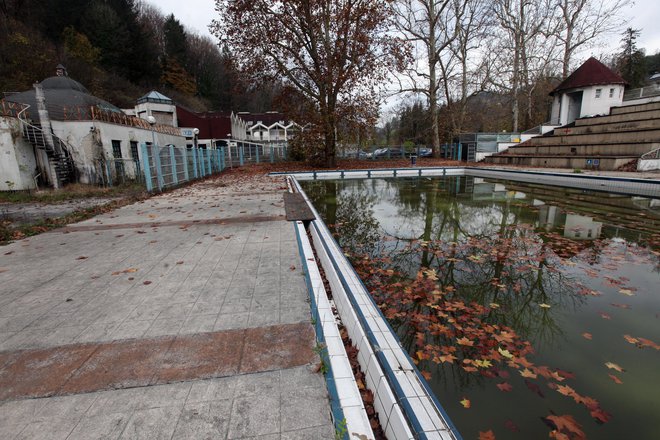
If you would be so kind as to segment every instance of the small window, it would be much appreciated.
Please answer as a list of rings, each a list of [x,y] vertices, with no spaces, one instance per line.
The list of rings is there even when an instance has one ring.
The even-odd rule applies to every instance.
[[[131,156],[133,160],[139,160],[138,147],[138,142],[134,141],[130,141],[130,144]]]
[[[602,93],[602,89],[596,89],[595,96],[596,99],[600,98]]]
[[[614,97],[614,93],[615,89],[614,88],[610,88],[609,91],[609,98],[613,98]]]
[[[117,140],[112,140],[112,143],[113,155],[115,159],[121,159],[122,157],[121,145],[121,141]]]

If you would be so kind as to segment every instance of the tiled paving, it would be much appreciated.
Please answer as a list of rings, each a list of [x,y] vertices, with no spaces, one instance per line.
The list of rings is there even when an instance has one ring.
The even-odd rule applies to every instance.
[[[85,438],[207,438],[322,439],[334,437],[324,380],[315,369],[314,340],[305,285],[293,225],[283,220],[282,180],[263,178],[232,183],[221,177],[144,201],[52,233],[43,234],[0,248],[0,410],[0,439],[25,438],[72,439]]]

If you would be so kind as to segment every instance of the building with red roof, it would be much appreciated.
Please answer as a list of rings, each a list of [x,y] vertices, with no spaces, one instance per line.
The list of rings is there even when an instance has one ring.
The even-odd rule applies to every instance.
[[[591,57],[555,88],[550,94],[554,97],[551,118],[552,124],[563,125],[571,123],[577,119],[583,117],[609,114],[610,108],[622,105],[626,82],[622,77],[614,72],[595,58]]]

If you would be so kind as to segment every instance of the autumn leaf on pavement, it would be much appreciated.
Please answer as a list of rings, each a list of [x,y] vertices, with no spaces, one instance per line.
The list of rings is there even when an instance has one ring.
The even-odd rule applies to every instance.
[[[616,364],[611,362],[604,363],[608,369],[613,369],[619,372],[623,372],[625,371],[623,368]]]
[[[489,430],[485,432],[481,432],[480,430],[478,440],[496,440],[496,438],[492,430]]]
[[[461,404],[464,408],[469,409],[471,407],[471,403],[470,400],[464,397],[463,400],[460,401]]]

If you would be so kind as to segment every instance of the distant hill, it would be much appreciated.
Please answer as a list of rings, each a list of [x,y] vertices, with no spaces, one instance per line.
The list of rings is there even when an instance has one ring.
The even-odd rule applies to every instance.
[[[92,93],[122,108],[132,107],[138,97],[152,89],[157,89],[189,108],[199,111],[211,110],[226,111],[236,110],[258,112],[271,110],[277,89],[273,84],[245,84],[240,80],[243,76],[233,64],[231,55],[226,49],[221,50],[210,38],[191,33],[172,15],[166,17],[156,8],[143,2],[130,0],[0,0],[0,92],[12,92],[28,90],[36,82],[53,75],[57,64],[65,65],[71,77],[85,85]]]

